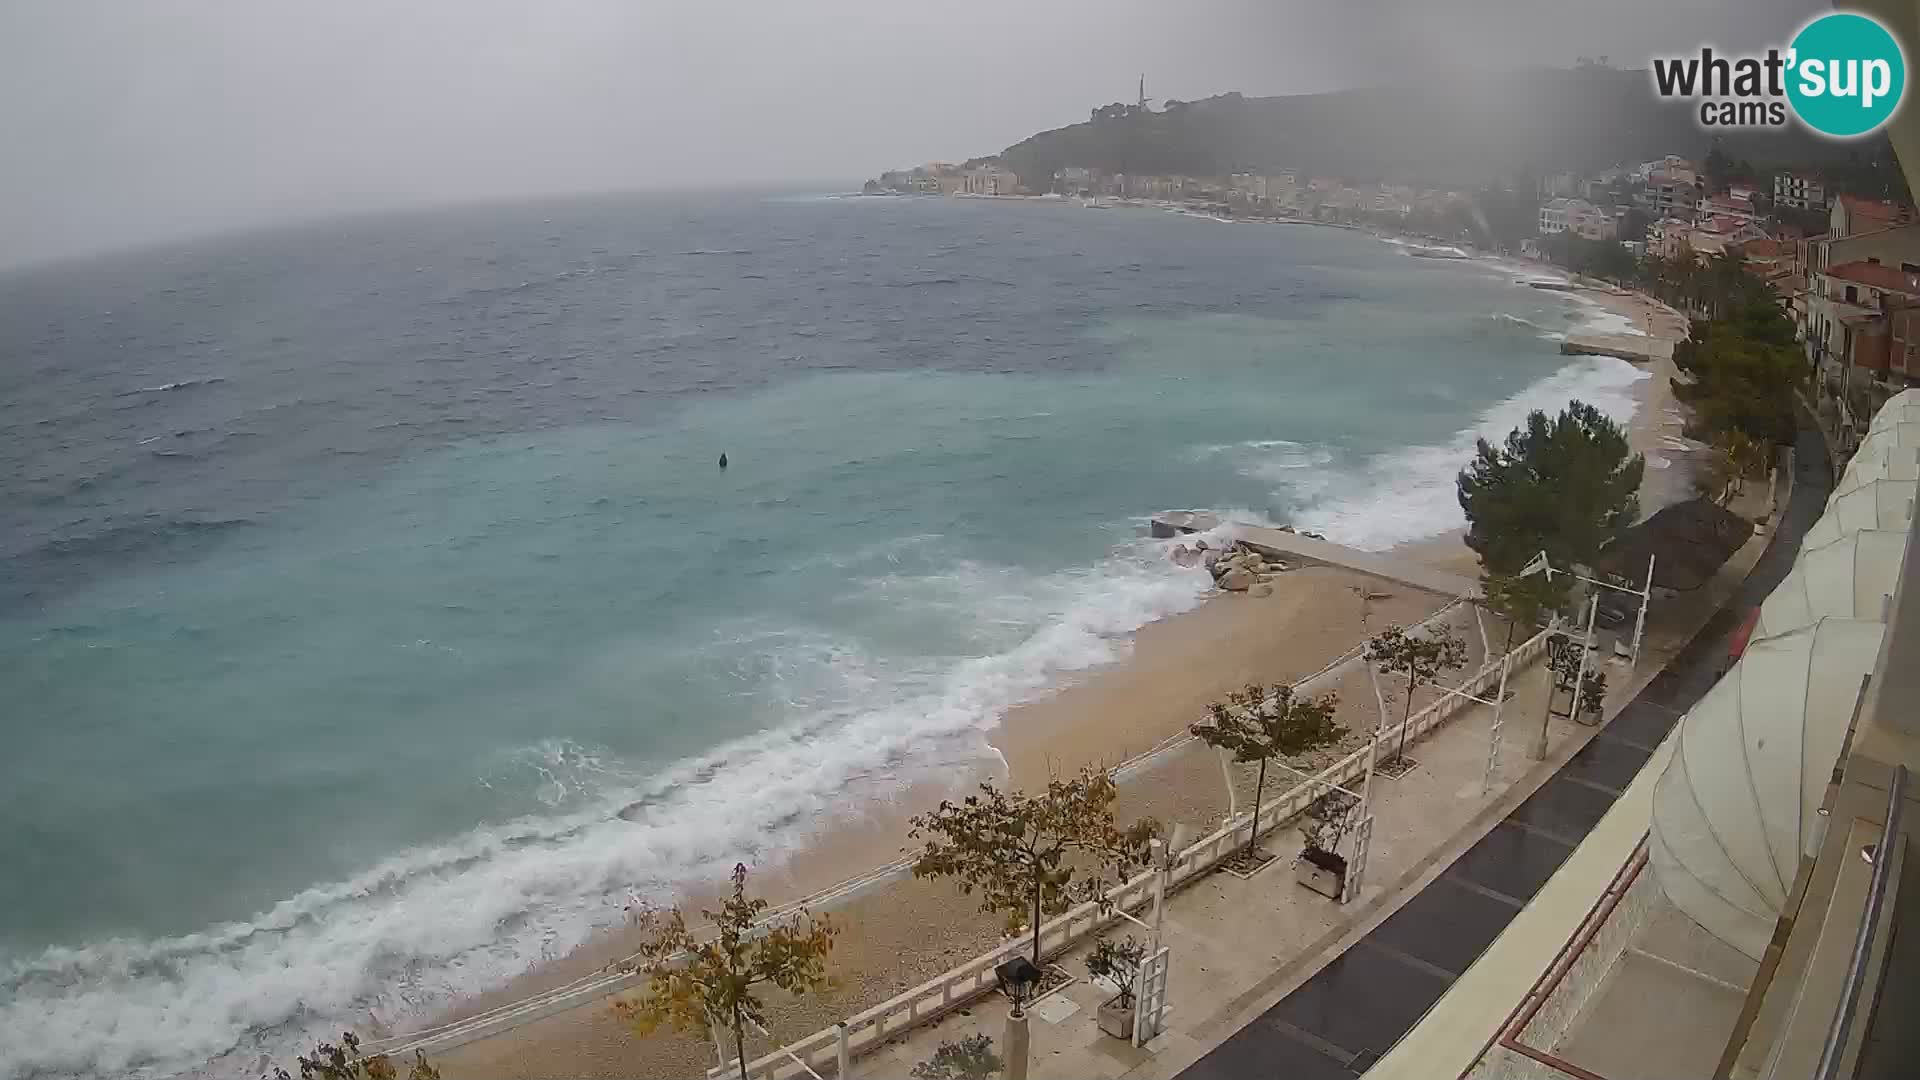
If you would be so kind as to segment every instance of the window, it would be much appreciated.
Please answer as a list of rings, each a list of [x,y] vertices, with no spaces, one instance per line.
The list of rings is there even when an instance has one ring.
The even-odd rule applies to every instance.
[[[1844,298],[1846,302],[1853,304],[1857,304],[1858,300],[1858,291],[1855,285],[1846,285],[1844,292]]]

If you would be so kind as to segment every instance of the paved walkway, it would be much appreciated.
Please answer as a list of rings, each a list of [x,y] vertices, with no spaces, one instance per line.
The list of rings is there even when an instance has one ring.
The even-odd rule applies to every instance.
[[[1381,780],[1375,790],[1376,825],[1370,866],[1358,900],[1339,905],[1297,885],[1289,862],[1301,843],[1290,826],[1266,837],[1262,846],[1283,857],[1249,880],[1216,871],[1170,897],[1163,938],[1172,950],[1171,1001],[1168,1030],[1140,1051],[1097,1030],[1097,1010],[1115,991],[1088,981],[1084,944],[1053,961],[1079,979],[1036,1006],[1031,1024],[1031,1080],[1165,1079],[1226,1036],[1222,1018],[1232,1017],[1314,963],[1366,913],[1392,903],[1403,879],[1438,861],[1454,836],[1483,831],[1488,808],[1536,781],[1542,766],[1527,755],[1545,709],[1545,666],[1535,663],[1514,680],[1493,790],[1480,789],[1488,757],[1490,709],[1480,706],[1461,712],[1437,732],[1408,746],[1420,766],[1399,780]],[[1006,1005],[989,998],[855,1062],[856,1077],[904,1078],[915,1063],[929,1059],[938,1043],[980,1032],[1004,1044]],[[1556,719],[1552,731],[1559,745],[1590,731]],[[1140,930],[1123,925],[1108,931],[1110,937],[1145,936]],[[1149,772],[1132,783],[1153,782]],[[1269,777],[1269,798],[1279,786]]]
[[[1619,357],[1638,364],[1647,364],[1670,360],[1673,352],[1673,342],[1665,338],[1634,334],[1615,334],[1575,331],[1567,334],[1560,345],[1560,353],[1568,355],[1606,355]]]
[[[1235,523],[1236,537],[1265,553],[1286,560],[1337,566],[1449,597],[1480,598],[1479,580],[1438,569],[1405,557],[1363,551],[1343,545],[1277,529]]]
[[[1546,783],[1385,921],[1182,1073],[1184,1080],[1242,1080],[1279,1075],[1308,1080],[1347,1078],[1364,1073],[1414,1026],[1549,879],[1640,771],[1675,723],[1718,679],[1729,638],[1745,612],[1763,600],[1791,568],[1801,537],[1821,514],[1831,483],[1819,434],[1809,427],[1799,433],[1793,498],[1757,563],[1734,593],[1655,677]]]

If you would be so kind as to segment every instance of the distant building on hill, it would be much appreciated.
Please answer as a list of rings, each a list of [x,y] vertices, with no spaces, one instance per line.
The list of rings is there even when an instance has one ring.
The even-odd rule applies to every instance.
[[[1774,175],[1773,199],[1776,205],[1801,210],[1818,210],[1826,207],[1826,192],[1821,179],[1797,173],[1781,172]]]
[[[1545,237],[1571,232],[1587,240],[1598,241],[1613,240],[1617,234],[1617,223],[1610,213],[1588,202],[1578,199],[1559,198],[1550,200],[1539,208],[1538,232]]]
[[[1019,190],[1019,178],[1015,173],[997,164],[990,163],[965,170],[962,190],[968,195],[1013,195]]]

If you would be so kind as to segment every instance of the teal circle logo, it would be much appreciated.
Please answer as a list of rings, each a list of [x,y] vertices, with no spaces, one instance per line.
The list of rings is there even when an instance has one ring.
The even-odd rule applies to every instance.
[[[1903,99],[1905,83],[1905,60],[1899,43],[1880,22],[1868,16],[1848,12],[1825,15],[1808,23],[1792,40],[1787,95],[1794,111],[1804,123],[1821,134],[1843,138],[1868,134],[1884,125]]]

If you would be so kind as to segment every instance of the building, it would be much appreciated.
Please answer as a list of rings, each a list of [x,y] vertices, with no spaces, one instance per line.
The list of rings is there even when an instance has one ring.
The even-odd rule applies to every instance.
[[[1807,279],[1806,307],[1798,328],[1813,367],[1830,374],[1846,366],[1844,317],[1859,314],[1857,308],[1849,307],[1845,299],[1847,287],[1853,285],[1856,297],[1863,282],[1857,279],[1830,284],[1825,279],[1831,268],[1861,264],[1895,268],[1901,273],[1920,269],[1920,225],[1910,207],[1842,195],[1834,201],[1829,216],[1829,233],[1807,240],[1794,268]]]
[[[1782,172],[1775,174],[1773,182],[1773,197],[1776,205],[1802,210],[1818,210],[1826,207],[1826,193],[1821,180],[1803,174]]]
[[[1826,348],[1819,358],[1819,372],[1831,387],[1845,391],[1874,380],[1885,382],[1889,379],[1893,311],[1920,307],[1920,265],[1890,266],[1873,259],[1828,266],[1817,280]],[[1903,351],[1901,372],[1903,384],[1906,367]]]
[[[1689,166],[1669,164],[1650,172],[1643,188],[1634,194],[1634,201],[1653,217],[1677,216],[1690,218],[1698,208],[1701,197],[1701,182],[1699,177]]]
[[[1016,194],[1019,188],[1019,178],[1011,171],[997,164],[989,163],[966,170],[963,175],[961,191],[968,195],[987,196],[1000,196]]]
[[[1568,229],[1568,213],[1572,200],[1557,197],[1540,205],[1538,213],[1538,234],[1545,236],[1551,236],[1563,233]]]
[[[1750,198],[1743,198],[1730,194],[1711,196],[1701,200],[1699,212],[1702,217],[1724,217],[1742,223],[1755,221],[1757,215]]]
[[[1834,201],[1829,218],[1829,237],[1840,239],[1913,223],[1917,219],[1913,206],[1881,200],[1870,200],[1843,194]]]
[[[1594,241],[1612,241],[1618,234],[1617,220],[1611,212],[1581,200],[1570,200],[1566,215],[1566,229],[1587,240]]]
[[[1687,245],[1687,234],[1691,227],[1687,222],[1675,217],[1665,217],[1650,223],[1647,229],[1645,242],[1648,255],[1669,260],[1677,258],[1691,250]]]
[[[1066,167],[1056,172],[1054,178],[1056,191],[1065,194],[1082,194],[1092,190],[1097,179],[1092,169],[1078,167]]]

